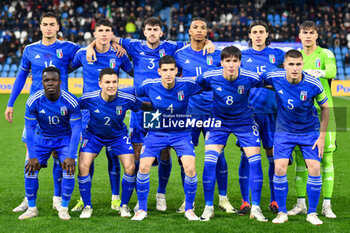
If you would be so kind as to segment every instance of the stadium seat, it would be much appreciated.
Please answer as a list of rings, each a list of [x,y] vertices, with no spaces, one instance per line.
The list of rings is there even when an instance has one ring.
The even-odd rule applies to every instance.
[[[268,20],[268,22],[272,22],[274,20],[274,16],[272,14],[268,14],[267,18]]]
[[[344,74],[344,69],[342,68],[338,68],[337,73],[340,74]]]
[[[18,68],[17,65],[18,64],[12,64],[10,68],[10,71],[16,72]]]
[[[340,53],[335,53],[335,56],[336,60],[342,60],[342,57]]]
[[[3,77],[8,77],[8,72],[4,71],[2,71],[0,76]]]
[[[335,47],[334,50],[335,54],[341,54],[341,52],[340,47]]]
[[[10,78],[16,77],[16,73],[14,71],[10,71],[8,74],[8,77],[12,77]]]
[[[70,72],[72,73],[69,73],[68,77],[70,78],[74,78],[75,76],[75,72]]]
[[[2,71],[6,71],[6,72],[10,71],[10,65],[9,64],[5,64],[3,67]]]
[[[12,58],[11,57],[7,57],[5,63],[9,65],[10,64],[12,63]]]
[[[350,76],[350,67],[346,67],[345,70],[346,75],[349,76]]]
[[[338,68],[343,68],[343,62],[341,60],[337,60],[336,65]]]
[[[2,71],[3,67],[2,63],[1,65],[0,63],[0,71]]]
[[[345,78],[344,74],[339,74],[338,76],[337,74],[338,80],[345,80]]]
[[[348,48],[344,46],[345,47],[342,47],[341,51],[343,55],[344,57],[347,52],[348,54]]]

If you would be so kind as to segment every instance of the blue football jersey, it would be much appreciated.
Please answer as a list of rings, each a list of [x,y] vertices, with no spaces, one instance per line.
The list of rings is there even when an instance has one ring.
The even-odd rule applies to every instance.
[[[174,87],[170,89],[164,88],[160,78],[156,79],[148,79],[143,82],[140,86],[136,88],[136,92],[137,96],[150,98],[153,109],[156,113],[145,113],[152,117],[149,123],[152,123],[155,119],[158,126],[154,126],[148,129],[150,130],[165,131],[178,131],[185,130],[187,127],[180,122],[186,123],[187,118],[187,111],[189,99],[192,95],[199,94],[203,89],[198,85],[195,82],[192,78],[182,78],[178,77],[175,81],[176,82]],[[148,117],[145,117],[145,121],[147,121]]]
[[[204,90],[212,90],[214,94],[212,113],[211,115],[216,119],[220,119],[222,121],[222,125],[226,126],[230,126],[247,120],[251,123],[252,110],[248,103],[249,92],[251,88],[260,87],[263,85],[263,81],[257,73],[240,68],[238,76],[235,81],[229,81],[224,78],[222,68],[210,71],[209,71],[197,77],[196,82],[204,88]]]
[[[137,87],[146,79],[153,78],[159,78],[159,75],[157,71],[159,67],[159,62],[160,58],[166,55],[170,55],[173,56],[176,50],[182,47],[187,43],[183,42],[161,41],[159,46],[155,49],[150,49],[147,45],[145,40],[127,39],[121,39],[120,44],[125,48],[128,53],[132,58],[134,67],[134,86]]]
[[[279,71],[262,73],[262,76],[266,84],[273,86],[277,95],[277,113],[276,132],[305,133],[315,131],[319,131],[320,126],[317,111],[314,105],[314,99],[320,104],[327,102],[327,97],[324,92],[322,85],[318,79],[303,72],[302,71],[303,77],[301,82],[297,84],[292,84],[287,81],[286,76],[286,71],[283,70]]]
[[[73,95],[63,90],[61,92],[59,99],[54,102],[47,99],[44,93],[44,89],[35,93],[27,100],[25,114],[25,119],[37,122],[39,126],[38,128],[40,137],[51,139],[57,139],[71,134],[71,128],[70,121],[81,119],[81,113],[77,98]]]
[[[117,96],[112,102],[107,102],[101,98],[101,90],[97,90],[97,91],[85,93],[82,96],[80,100],[81,109],[85,109],[89,110],[90,114],[90,120],[88,124],[87,130],[93,134],[103,139],[110,139],[118,137],[127,134],[127,128],[123,121],[124,121],[126,111],[130,109],[133,111],[139,111],[141,108],[142,102],[138,100],[135,96],[118,90]]]
[[[220,50],[215,50],[215,52],[211,54],[207,54],[203,56],[203,51],[194,51],[191,47],[191,43],[176,51],[174,58],[176,59],[178,68],[182,71],[182,77],[194,77],[198,76],[204,72],[214,69],[220,66],[221,58],[220,56],[221,52]],[[213,95],[212,91],[204,91],[203,93],[191,97],[189,103],[188,110],[188,114],[197,115],[209,115],[212,107],[212,103]]]
[[[120,68],[127,73],[131,72],[133,67],[129,59],[126,55],[119,57],[116,56],[116,52],[111,46],[109,51],[105,53],[98,53],[95,49],[97,61],[93,62],[87,62],[86,57],[87,48],[83,48],[78,51],[70,65],[74,68],[77,68],[83,65],[83,93],[96,91],[101,89],[98,84],[100,71],[105,68],[113,68],[118,74]]]
[[[42,72],[46,67],[50,66],[54,66],[60,70],[62,84],[61,85],[61,89],[68,91],[68,75],[69,65],[75,54],[80,48],[80,46],[72,42],[66,41],[62,41],[58,40],[51,45],[47,46],[43,45],[41,41],[27,45],[24,50],[21,62],[21,69],[27,71],[31,70],[33,78],[33,80],[30,91],[31,95],[38,91],[43,89],[42,80]]]
[[[247,69],[260,74],[267,71],[272,71],[278,68],[283,63],[284,59],[284,53],[281,49],[275,48],[271,48],[267,47],[260,51],[255,50],[252,48],[242,51],[241,66],[245,69]],[[250,105],[254,108],[254,113],[276,113],[277,109],[276,100],[276,95],[274,91],[263,88],[255,88],[250,91],[249,101]]]

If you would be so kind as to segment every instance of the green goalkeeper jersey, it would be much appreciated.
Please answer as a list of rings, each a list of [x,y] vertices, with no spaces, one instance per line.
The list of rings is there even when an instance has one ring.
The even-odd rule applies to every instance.
[[[308,55],[305,54],[303,49],[301,52],[303,56],[303,62],[305,63],[303,67],[304,70],[310,69],[319,70],[324,70],[325,72],[325,77],[321,78],[320,79],[321,82],[328,99],[328,104],[331,110],[334,107],[332,95],[328,80],[335,78],[336,74],[336,61],[334,55],[330,50],[317,46],[317,48],[312,54]],[[332,110],[331,113],[331,120],[334,116]]]

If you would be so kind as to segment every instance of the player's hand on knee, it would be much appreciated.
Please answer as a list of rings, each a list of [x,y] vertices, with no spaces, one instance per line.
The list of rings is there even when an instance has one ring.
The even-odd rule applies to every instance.
[[[39,162],[37,158],[32,158],[34,159],[29,159],[25,167],[25,173],[27,173],[29,175],[34,175],[35,171],[39,171],[40,167],[40,166]]]
[[[11,123],[13,122],[13,107],[7,107],[5,111],[5,117],[8,122]]]
[[[63,169],[66,170],[68,175],[72,176],[73,175],[74,177],[75,171],[75,167],[76,169],[75,163],[75,159],[70,158],[66,158],[63,163]]]
[[[318,156],[319,158],[323,158],[324,147],[325,143],[325,138],[323,137],[319,137],[315,142],[312,148],[314,150],[317,146],[318,150]]]

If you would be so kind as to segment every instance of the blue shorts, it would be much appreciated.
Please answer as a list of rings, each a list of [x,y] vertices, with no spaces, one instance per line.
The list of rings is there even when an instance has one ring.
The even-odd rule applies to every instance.
[[[318,150],[317,146],[313,151],[312,149],[313,145],[319,136],[319,132],[313,132],[305,134],[298,134],[283,132],[275,132],[274,149],[274,159],[292,159],[292,153],[295,147],[295,146],[299,146],[302,153],[304,159],[311,159],[319,161],[322,159],[318,157]]]
[[[191,131],[169,132],[160,132],[150,131],[144,139],[144,143],[142,147],[141,152],[140,158],[151,157],[155,157],[159,159],[160,152],[164,149],[169,147],[173,148],[176,152],[178,157],[185,155],[195,156],[195,151],[194,146],[191,140]]]
[[[99,154],[103,147],[103,146],[110,147],[113,151],[113,153],[117,156],[125,154],[134,154],[134,151],[129,138],[126,134],[116,138],[110,139],[103,139],[99,137],[94,135],[90,132],[87,129],[85,133],[84,132],[84,137],[81,143],[80,152],[87,152],[97,154]]]
[[[191,130],[192,141],[195,147],[196,146],[197,146],[199,142],[200,133],[202,132],[204,136],[209,129],[205,127],[193,127]],[[197,116],[194,116],[190,119],[195,119],[203,121],[203,122],[209,118],[209,115],[201,115]]]
[[[264,148],[272,148],[273,146],[274,137],[276,124],[276,114],[268,113],[262,113],[260,114],[254,114],[253,116],[255,120],[259,127],[260,139],[261,137],[262,144]]]
[[[129,128],[129,137],[131,138],[131,142],[134,143],[142,143],[144,142],[144,138],[146,135],[148,131],[143,128],[143,111],[141,111],[135,112],[131,111],[130,121]]]
[[[226,146],[226,143],[229,136],[232,132],[237,138],[238,142],[241,147],[259,147],[261,146],[260,141],[259,128],[257,124],[253,122],[254,123],[242,123],[234,125],[233,125],[229,127],[222,126],[221,128],[213,128],[209,130],[206,134],[205,141],[205,145],[208,145],[217,144]]]
[[[35,149],[40,165],[44,165],[44,167],[47,163],[48,158],[49,159],[52,152],[56,150],[59,159],[61,163],[63,163],[67,156],[69,151],[70,143],[70,136],[66,136],[60,139],[47,139],[40,137],[36,137],[35,140]],[[74,156],[77,157],[77,155]]]

